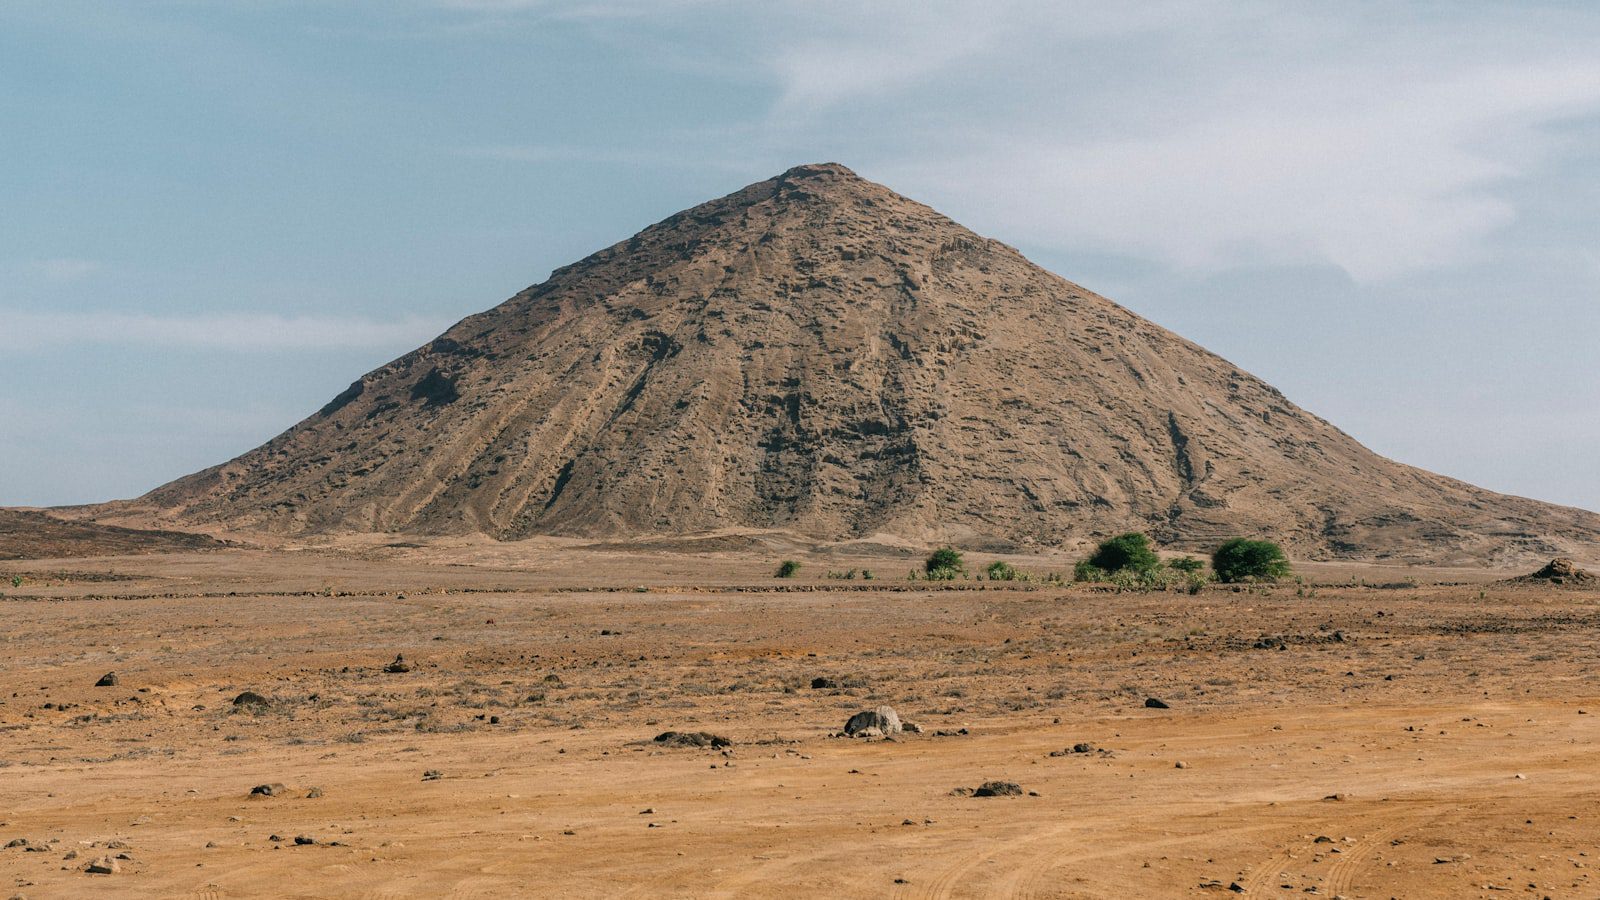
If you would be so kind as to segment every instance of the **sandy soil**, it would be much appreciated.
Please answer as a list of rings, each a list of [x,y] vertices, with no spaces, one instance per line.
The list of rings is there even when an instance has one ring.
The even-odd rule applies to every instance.
[[[809,556],[798,580],[775,582],[768,552],[697,554],[442,542],[424,547],[369,546],[15,562],[0,564],[0,842],[29,841],[0,851],[0,896],[323,897],[691,896],[1104,897],[1234,896],[1415,897],[1599,897],[1600,827],[1600,592],[1501,587],[1502,573],[1309,567],[1306,585],[1169,594],[968,582],[943,590],[904,580],[915,560],[878,547],[878,557]],[[833,737],[852,713],[884,703],[924,729],[892,742]],[[715,732],[734,740],[730,749],[660,749],[651,739],[667,729]],[[952,794],[994,779],[1019,783],[1023,796],[986,798]],[[86,874],[90,860],[120,854],[117,874]],[[873,582],[824,577],[850,568],[875,570]],[[1066,569],[1064,560],[1015,559],[1028,570]],[[267,697],[266,706],[231,703],[246,689]],[[288,789],[268,798],[250,790],[273,782]],[[382,671],[400,653],[412,671]]]

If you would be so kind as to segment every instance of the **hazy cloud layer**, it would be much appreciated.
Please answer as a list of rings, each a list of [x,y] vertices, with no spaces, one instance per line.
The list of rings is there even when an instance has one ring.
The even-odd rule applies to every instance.
[[[77,346],[112,345],[130,349],[179,348],[222,350],[240,352],[323,351],[340,349],[401,347],[423,343],[450,324],[436,317],[406,316],[393,320],[238,313],[180,316],[110,312],[46,313],[0,309],[0,333],[6,336],[8,353],[53,352]]]

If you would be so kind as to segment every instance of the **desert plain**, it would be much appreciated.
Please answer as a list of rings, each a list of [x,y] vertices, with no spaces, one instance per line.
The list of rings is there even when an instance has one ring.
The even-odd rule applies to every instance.
[[[1299,562],[1296,579],[1271,586],[1209,585],[1195,594],[1044,581],[1071,568],[1071,555],[966,556],[971,569],[1003,557],[1034,581],[908,581],[924,550],[886,545],[791,546],[765,539],[604,544],[549,538],[505,544],[482,538],[343,538],[301,544],[0,562],[0,897],[745,897],[752,896],[1027,897],[1600,897],[1600,588],[1506,584],[1507,571]],[[839,737],[848,717],[885,705],[921,729],[884,739]],[[730,746],[669,746],[654,739],[668,731],[718,735]],[[995,780],[1019,786],[1019,796],[973,796],[972,789]],[[792,580],[772,577],[783,558],[803,564]],[[85,871],[109,857],[114,873]]]

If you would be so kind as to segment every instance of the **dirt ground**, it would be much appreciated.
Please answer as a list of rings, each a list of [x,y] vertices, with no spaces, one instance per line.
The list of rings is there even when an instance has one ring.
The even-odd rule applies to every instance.
[[[1499,586],[1506,573],[1303,566],[1304,584],[1182,593],[1120,593],[1088,587],[970,581],[944,587],[906,581],[916,559],[886,547],[803,555],[798,578],[774,580],[778,551],[433,542],[0,563],[0,846],[0,897],[421,897],[606,896],[1181,897],[1185,896],[1600,897],[1600,591]],[[891,741],[835,737],[851,714],[886,704],[923,730]],[[728,749],[659,747],[651,738],[666,730],[711,732],[734,741]],[[994,780],[1017,782],[1022,796],[976,797],[954,792]],[[1013,558],[1026,572],[1068,571],[1070,559]],[[115,874],[86,874],[88,862],[121,854]],[[410,671],[383,671],[401,653]],[[246,690],[266,703],[233,703]]]

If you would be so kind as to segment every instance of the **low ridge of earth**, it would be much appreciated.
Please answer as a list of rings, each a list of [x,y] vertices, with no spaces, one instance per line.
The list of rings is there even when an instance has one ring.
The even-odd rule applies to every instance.
[[[43,512],[0,508],[0,560],[103,556],[135,553],[214,549],[224,546],[222,542],[201,534],[128,528],[76,520],[66,520]]]
[[[1600,589],[1498,585],[1495,573],[1334,563],[1302,565],[1303,584],[1146,593],[1016,582],[907,582],[902,556],[795,553],[801,573],[778,584],[768,554],[590,551],[553,539],[498,545],[480,537],[286,552],[249,549],[63,561],[104,581],[23,585],[0,603],[0,897],[53,898],[721,897],[1418,898],[1600,896],[1600,685]],[[837,736],[851,715],[886,706],[920,727],[868,740]],[[1024,572],[1070,565],[1067,559],[1008,556]],[[848,565],[880,573],[872,583],[825,578]]]
[[[788,533],[813,542],[885,538],[993,549],[1067,546],[1126,529],[1145,529],[1166,545],[1203,549],[1234,535],[1267,535],[1303,558],[1350,557],[1499,565],[1600,548],[1600,515],[1503,495],[1386,460],[1229,362],[1030,262],[1013,250],[835,164],[805,165],[671,217],[570,267],[357,381],[318,412],[257,450],[93,515],[179,527],[297,534],[351,532],[629,539],[749,530]]]

